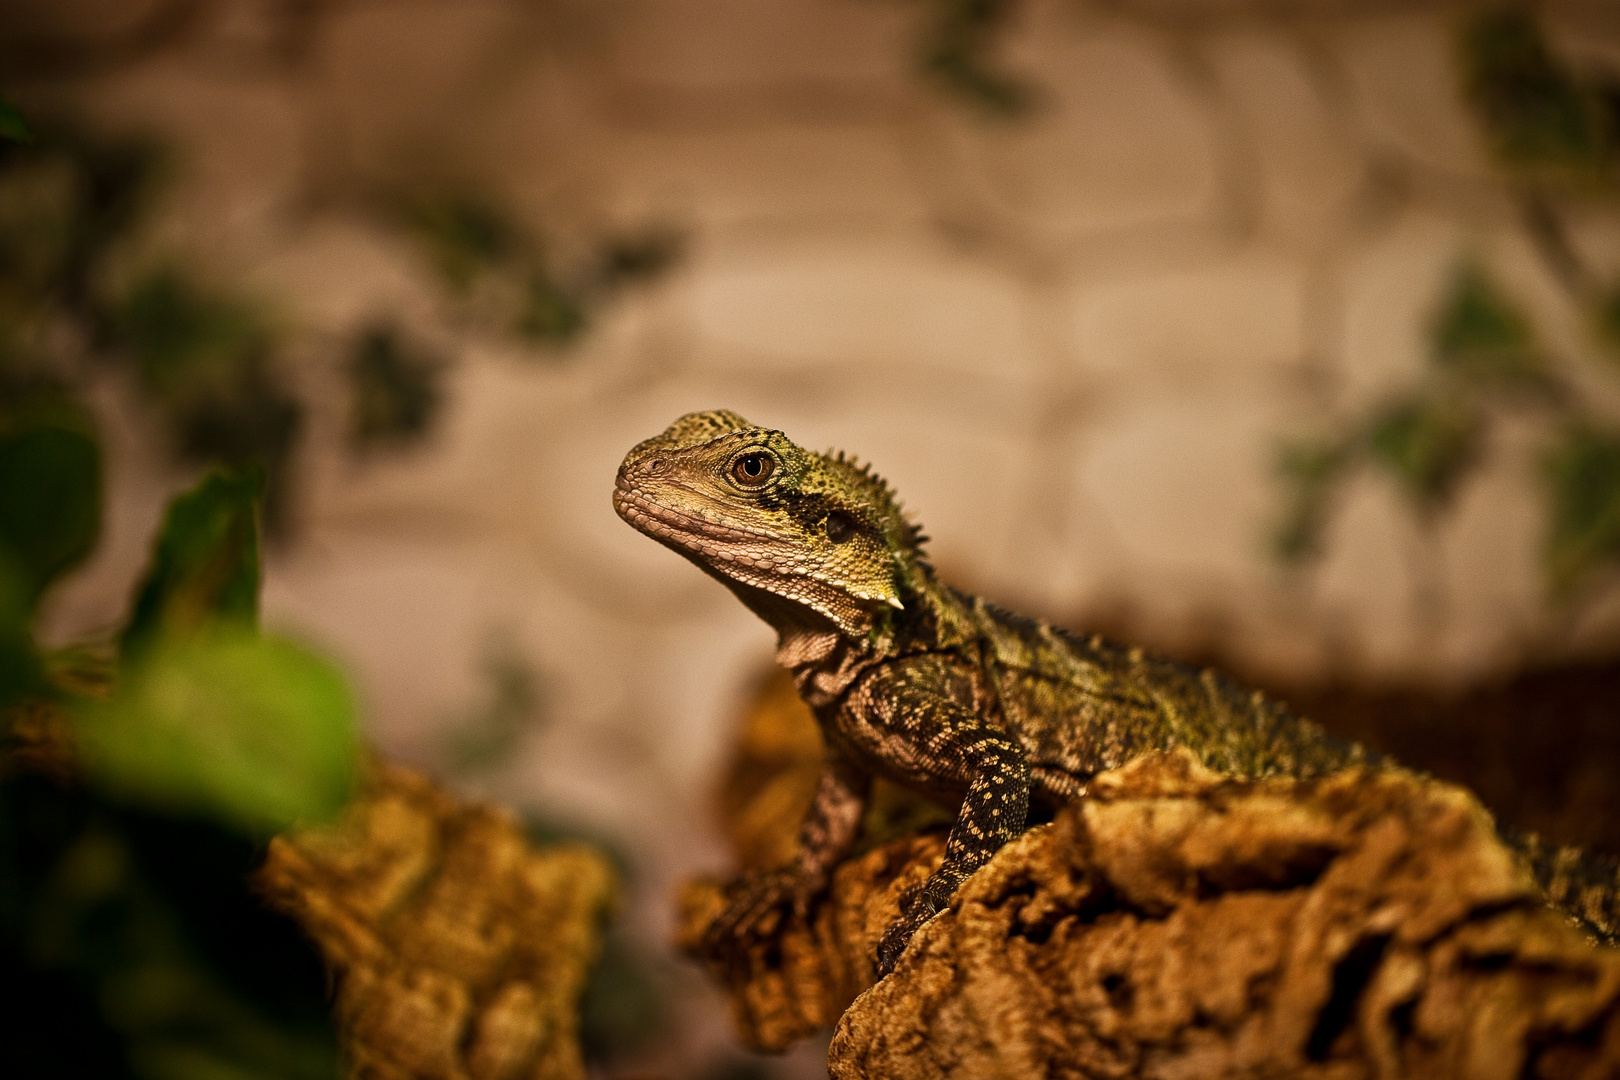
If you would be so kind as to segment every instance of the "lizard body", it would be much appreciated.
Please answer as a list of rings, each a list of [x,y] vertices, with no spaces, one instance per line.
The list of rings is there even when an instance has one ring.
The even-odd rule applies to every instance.
[[[613,505],[626,522],[681,554],[727,586],[778,633],[777,661],[791,670],[823,733],[828,755],[815,799],[802,827],[797,865],[768,879],[717,922],[718,932],[745,933],[762,908],[791,899],[803,909],[856,838],[872,776],[882,776],[959,808],[940,869],[903,900],[901,915],[878,945],[879,968],[890,971],[916,928],[947,904],[957,885],[1024,829],[1032,802],[1052,809],[1083,796],[1090,777],[1148,751],[1185,747],[1212,769],[1235,776],[1312,778],[1348,766],[1381,764],[1375,756],[1211,670],[1200,671],[1093,637],[1082,640],[1038,621],[1011,614],[940,583],[923,555],[923,539],[883,480],[848,458],[805,451],[777,430],[755,426],[729,410],[689,414],[631,450],[618,472]]]

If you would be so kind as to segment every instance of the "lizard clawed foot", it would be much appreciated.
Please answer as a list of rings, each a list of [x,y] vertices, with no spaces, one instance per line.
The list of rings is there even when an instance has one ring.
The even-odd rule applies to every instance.
[[[892,972],[913,936],[928,921],[947,907],[960,879],[937,873],[919,887],[908,890],[901,900],[901,917],[889,926],[878,945],[876,959],[880,976],[886,976]]]
[[[793,867],[745,874],[726,886],[727,907],[704,931],[697,950],[701,955],[714,960],[733,962],[745,959],[751,947],[770,938],[781,929],[784,917],[791,912],[802,918],[806,918],[816,891]]]

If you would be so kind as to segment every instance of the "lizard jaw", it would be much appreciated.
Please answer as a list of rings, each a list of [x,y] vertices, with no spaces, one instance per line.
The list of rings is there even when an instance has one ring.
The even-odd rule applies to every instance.
[[[872,615],[856,600],[885,602],[900,608],[899,599],[888,596],[866,597],[840,591],[818,581],[784,543],[776,538],[692,517],[659,503],[620,474],[613,495],[613,506],[620,517],[637,530],[663,544],[718,578],[771,594],[808,608],[833,622],[844,635],[856,639],[864,638],[872,622]]]

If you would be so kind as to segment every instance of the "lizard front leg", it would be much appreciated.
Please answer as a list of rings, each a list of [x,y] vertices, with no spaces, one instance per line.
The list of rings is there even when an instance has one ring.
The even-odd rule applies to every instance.
[[[704,933],[704,950],[712,955],[724,954],[742,942],[774,930],[776,917],[790,906],[800,918],[808,917],[811,904],[827,886],[832,869],[852,845],[858,832],[871,782],[870,775],[833,749],[828,750],[815,797],[801,824],[797,857],[793,865],[744,876],[732,886],[726,910]]]
[[[989,724],[948,690],[953,682],[943,663],[931,657],[893,665],[864,680],[852,705],[852,735],[901,778],[925,787],[965,787],[965,795],[947,842],[942,864],[920,887],[909,892],[902,901],[901,917],[889,927],[878,947],[878,966],[883,975],[891,971],[918,927],[947,906],[956,888],[1008,841],[1024,830],[1029,805],[1030,773],[1023,749],[1009,734]]]

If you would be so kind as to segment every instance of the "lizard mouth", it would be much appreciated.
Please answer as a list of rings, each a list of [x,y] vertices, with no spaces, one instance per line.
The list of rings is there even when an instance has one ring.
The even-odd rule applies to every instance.
[[[697,556],[712,565],[730,563],[762,570],[793,571],[787,559],[771,557],[770,550],[782,546],[778,538],[693,517],[659,503],[621,478],[616,483],[613,498],[614,508],[621,518],[643,533],[667,545]]]

